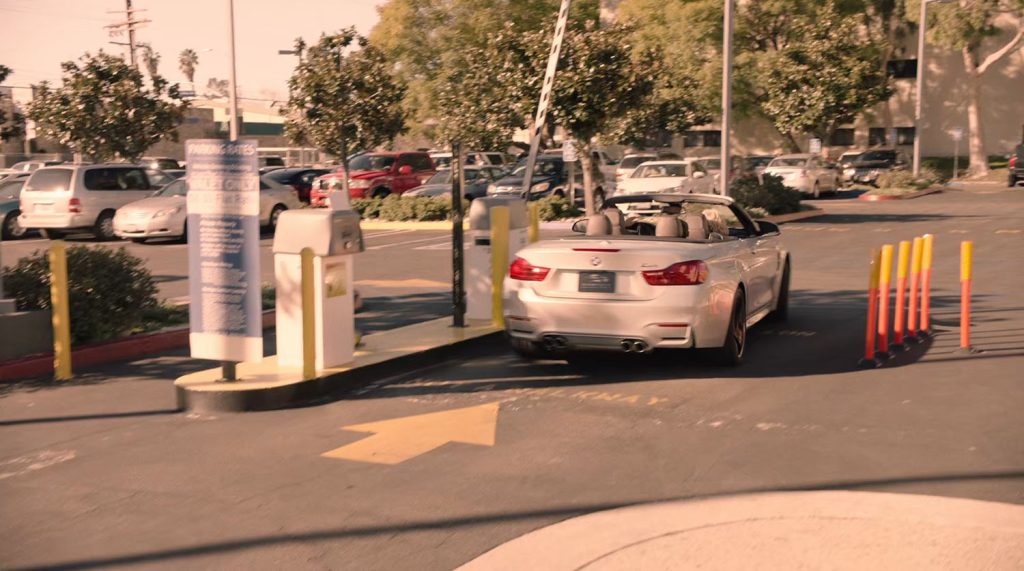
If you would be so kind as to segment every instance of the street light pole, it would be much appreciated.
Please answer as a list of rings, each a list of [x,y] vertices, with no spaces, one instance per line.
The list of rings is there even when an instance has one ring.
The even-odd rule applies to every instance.
[[[914,139],[912,172],[915,177],[920,175],[921,149],[921,127],[923,91],[924,87],[925,53],[925,37],[928,0],[921,0],[920,4],[917,57],[916,89],[914,123]]]
[[[231,113],[229,125],[230,131],[230,141],[236,141],[238,137],[238,118],[237,95],[236,66],[233,0],[228,0],[229,37],[230,49],[230,80],[229,103]]]
[[[720,183],[719,193],[723,196],[728,196],[729,178],[731,171],[731,118],[732,94],[733,40],[734,0],[725,0],[723,54],[722,91],[721,157]]]

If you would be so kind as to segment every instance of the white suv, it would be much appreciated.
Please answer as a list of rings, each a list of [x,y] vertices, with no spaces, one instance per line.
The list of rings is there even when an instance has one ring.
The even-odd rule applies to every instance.
[[[143,166],[123,164],[101,164],[97,165],[74,165],[45,167],[34,171],[27,181],[20,196],[20,209],[22,213],[18,220],[23,228],[39,229],[47,238],[58,239],[67,234],[78,232],[89,232],[101,240],[115,239],[113,219],[117,209],[124,205],[151,195],[156,188],[152,185]]]

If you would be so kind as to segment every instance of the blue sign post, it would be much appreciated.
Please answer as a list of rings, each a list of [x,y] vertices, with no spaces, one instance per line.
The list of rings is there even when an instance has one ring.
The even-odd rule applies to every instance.
[[[189,248],[190,332],[191,355],[196,358],[220,360],[232,364],[227,370],[233,370],[234,362],[261,360],[263,354],[261,308],[259,241],[259,215],[260,205],[257,144],[254,140],[227,141],[215,139],[200,139],[186,141],[187,179],[187,233]]]

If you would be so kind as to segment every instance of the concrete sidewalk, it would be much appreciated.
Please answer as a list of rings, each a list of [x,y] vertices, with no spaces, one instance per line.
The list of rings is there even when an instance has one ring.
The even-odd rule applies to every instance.
[[[531,569],[560,570],[705,569],[808,569],[861,570],[865,569],[1012,570],[1024,569],[1024,506],[955,498],[870,492],[822,491],[756,494],[648,504],[584,515],[532,532],[500,546],[459,568],[468,571],[485,571]]]

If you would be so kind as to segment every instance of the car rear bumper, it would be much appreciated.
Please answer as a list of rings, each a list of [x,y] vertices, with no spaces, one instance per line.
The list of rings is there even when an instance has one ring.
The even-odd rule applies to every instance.
[[[645,347],[644,351],[656,348],[687,348],[720,345],[728,322],[729,308],[715,308],[705,287],[680,286],[654,300],[642,301],[541,297],[529,286],[511,290],[506,293],[504,313],[507,334],[547,345],[553,341],[557,349],[586,349],[623,351],[623,341],[641,341]]]
[[[76,213],[54,214],[26,213],[23,212],[18,220],[20,225],[25,228],[34,229],[70,229],[89,228],[95,223],[95,217]]]

